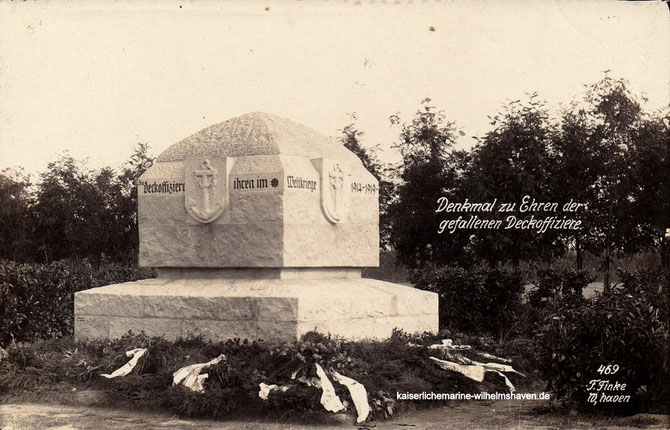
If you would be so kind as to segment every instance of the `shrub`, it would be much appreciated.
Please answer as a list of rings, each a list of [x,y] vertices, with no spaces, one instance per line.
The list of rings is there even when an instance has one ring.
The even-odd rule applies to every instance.
[[[529,292],[528,297],[529,303],[536,308],[542,308],[549,300],[558,296],[578,298],[582,297],[583,290],[589,283],[594,281],[596,277],[592,272],[567,268],[561,268],[549,267],[536,270],[535,275],[535,288]]]
[[[507,391],[503,380],[495,375],[479,384],[458,373],[442,370],[430,360],[428,348],[408,345],[430,345],[438,340],[435,336],[411,337],[397,332],[386,341],[365,341],[353,342],[309,332],[299,342],[279,344],[234,340],[217,343],[194,338],[171,342],[161,338],[130,334],[118,340],[99,340],[74,343],[71,337],[41,341],[31,344],[12,344],[8,349],[8,357],[0,362],[0,401],[8,399],[52,399],[56,393],[61,403],[78,402],[76,393],[91,389],[101,394],[100,402],[143,409],[165,409],[181,415],[199,417],[227,417],[258,415],[311,419],[329,416],[320,403],[321,389],[297,381],[291,376],[310,378],[316,376],[314,363],[319,363],[326,371],[335,370],[363,384],[367,390],[372,418],[386,418],[401,410],[422,406],[444,404],[444,401],[396,401],[396,392],[451,392]],[[222,353],[226,359],[208,369],[203,393],[193,392],[182,386],[172,386],[172,373],[183,366],[206,362]],[[101,378],[100,373],[110,373],[128,361],[124,351],[143,346],[149,349],[130,375],[114,379]],[[260,382],[287,387],[286,391],[272,391],[266,401],[258,397]],[[334,383],[337,395],[352,406],[353,402],[345,387]]]
[[[413,271],[409,277],[414,287],[438,293],[440,301],[439,306],[440,325],[442,329],[454,329],[466,332],[474,332],[501,335],[509,334],[516,326],[523,309],[521,300],[524,282],[520,271],[477,268],[466,269],[458,267],[448,266]]]
[[[555,299],[549,304],[547,315],[535,336],[535,360],[541,374],[550,387],[558,396],[577,403],[583,407],[589,407],[589,394],[597,391],[586,389],[591,380],[601,379],[626,383],[624,391],[606,391],[607,395],[630,395],[630,401],[617,403],[599,402],[594,406],[600,410],[611,412],[634,412],[657,408],[669,403],[670,341],[668,297],[669,275],[656,271],[620,273],[623,283],[607,294],[597,295],[591,300]],[[615,373],[598,373],[600,367],[616,364],[620,369]]]
[[[46,264],[22,264],[10,261],[0,260],[0,346],[8,344],[12,341],[30,341],[62,336],[73,333],[74,293],[78,291],[114,283],[124,282],[154,276],[151,271],[113,264],[109,264],[95,268],[86,261],[63,260]]]
[[[362,269],[362,277],[367,278],[376,279],[389,282],[398,283],[406,283],[408,276],[408,270],[397,261],[397,252],[394,250],[387,250],[381,249],[379,257],[379,267],[368,267]]]

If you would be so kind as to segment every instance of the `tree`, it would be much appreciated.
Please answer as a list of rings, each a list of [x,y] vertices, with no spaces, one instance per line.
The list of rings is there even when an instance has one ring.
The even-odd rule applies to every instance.
[[[6,168],[0,172],[0,209],[0,259],[7,259],[19,261],[32,260],[33,236],[33,219],[31,209],[32,203],[32,196],[29,190],[31,185],[30,178],[21,168],[15,169]]]
[[[554,143],[556,161],[552,175],[557,195],[587,203],[588,209],[580,214],[583,229],[572,236],[577,254],[577,267],[581,268],[581,249],[603,255],[602,268],[605,288],[609,289],[611,283],[612,259],[615,254],[631,254],[659,246],[664,264],[670,259],[663,251],[668,241],[664,236],[665,230],[670,223],[670,196],[667,179],[670,175],[668,164],[669,140],[667,111],[654,116],[647,115],[642,109],[641,100],[630,92],[627,81],[612,78],[607,71],[603,79],[587,87],[583,96],[572,103],[563,113],[560,132]]]
[[[119,193],[117,193],[116,206],[118,214],[117,222],[119,226],[121,238],[126,245],[125,255],[125,259],[130,259],[137,262],[139,246],[138,224],[137,209],[138,205],[137,186],[139,178],[142,174],[152,166],[154,159],[149,153],[149,146],[145,143],[138,143],[135,148],[129,161],[123,166],[122,171],[118,178],[120,184],[119,189]]]
[[[604,253],[602,267],[605,291],[609,290],[611,284],[612,256],[617,252],[634,252],[641,249],[640,235],[636,232],[638,226],[632,198],[632,180],[634,176],[632,154],[643,116],[641,105],[637,98],[631,93],[625,80],[611,78],[607,72],[603,79],[587,88],[584,100],[587,122],[588,138],[597,163],[594,167],[596,175],[588,211],[596,242]]]
[[[480,138],[471,155],[462,188],[471,201],[490,202],[497,200],[498,209],[502,209],[501,203],[514,204],[513,213],[496,211],[486,215],[487,218],[501,219],[503,225],[507,225],[507,217],[528,218],[531,214],[520,212],[520,206],[525,196],[539,202],[555,202],[550,185],[550,168],[552,164],[551,143],[556,128],[550,119],[545,105],[534,92],[524,104],[519,100],[508,103],[490,122],[493,129]],[[556,231],[550,230],[542,234],[532,230],[498,228],[473,231],[472,239],[475,254],[493,266],[500,262],[510,261],[516,268],[522,260],[547,259],[565,251]],[[542,212],[531,215],[541,218],[558,214]]]
[[[551,185],[554,195],[558,201],[582,203],[592,202],[595,198],[596,190],[595,186],[601,167],[599,159],[599,151],[596,150],[597,142],[591,137],[588,116],[585,110],[573,102],[563,111],[559,130],[553,142],[554,162],[551,167]],[[581,210],[573,216],[581,221],[581,230],[571,230],[561,233],[562,238],[575,249],[576,259],[576,266],[579,271],[583,268],[583,250],[597,251],[594,230],[596,226],[586,210]]]
[[[84,231],[83,222],[88,216],[88,207],[86,203],[85,190],[89,187],[81,186],[88,182],[88,173],[84,171],[82,164],[65,152],[59,160],[49,163],[46,172],[40,174],[40,182],[37,189],[35,212],[37,219],[37,236],[39,243],[39,251],[46,262],[64,258],[81,253],[86,254],[86,250],[78,245],[94,240],[94,237],[88,237],[88,232]]]
[[[380,232],[380,245],[383,250],[389,246],[390,234],[390,222],[388,212],[388,207],[393,196],[394,192],[394,185],[388,178],[390,168],[382,164],[377,154],[377,146],[370,148],[365,148],[361,143],[362,137],[364,133],[358,130],[356,123],[358,118],[355,112],[350,114],[351,122],[342,129],[342,135],[339,139],[345,147],[357,155],[362,162],[364,167],[378,180],[379,186],[379,208],[380,216],[379,220]]]
[[[397,251],[399,260],[410,269],[419,267],[427,263],[443,264],[455,261],[467,262],[468,258],[465,239],[461,233],[450,235],[439,235],[438,229],[442,214],[436,213],[438,198],[445,196],[453,197],[453,187],[456,182],[458,153],[452,150],[458,134],[455,123],[447,121],[445,114],[430,104],[430,99],[425,99],[411,122],[401,124],[399,115],[390,116],[391,124],[401,126],[399,142],[395,146],[400,152],[403,161],[397,170],[396,175],[399,180],[396,197],[389,206],[388,212],[391,227],[390,242]]]
[[[631,187],[632,212],[637,224],[635,239],[626,244],[629,251],[634,251],[640,248],[656,248],[660,251],[662,268],[670,269],[670,238],[667,232],[670,227],[670,173],[670,106],[663,111],[643,120],[636,133],[630,159],[632,168]]]
[[[34,210],[36,217],[36,227],[39,250],[43,260],[48,261],[66,258],[87,258],[97,263],[105,259],[126,262],[136,260],[138,248],[137,215],[137,191],[136,182],[140,175],[151,165],[152,159],[148,155],[148,147],[144,144],[138,144],[130,160],[123,168],[119,176],[111,167],[105,167],[97,171],[89,171],[85,166],[84,162],[76,160],[66,153],[57,160],[48,164],[47,171],[41,174],[41,181],[38,186]]]

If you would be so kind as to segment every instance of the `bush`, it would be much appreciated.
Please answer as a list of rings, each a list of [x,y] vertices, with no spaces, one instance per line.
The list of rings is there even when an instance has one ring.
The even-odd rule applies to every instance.
[[[321,389],[296,380],[316,376],[315,363],[319,363],[326,371],[335,370],[363,384],[367,390],[372,419],[387,418],[401,410],[432,405],[444,405],[444,401],[396,401],[396,392],[420,393],[426,391],[446,393],[491,391],[507,391],[502,378],[489,374],[484,382],[479,384],[458,373],[440,369],[428,357],[437,353],[424,346],[437,342],[437,336],[410,337],[397,332],[388,340],[351,342],[311,332],[305,335],[299,342],[282,344],[234,340],[216,343],[198,338],[182,339],[172,342],[160,338],[129,334],[118,340],[100,340],[75,343],[71,337],[41,341],[31,344],[13,344],[8,349],[8,357],[0,361],[0,401],[30,399],[44,400],[57,398],[60,403],[78,403],[77,393],[89,390],[100,393],[99,403],[144,409],[167,410],[184,416],[217,418],[256,415],[317,419],[330,416],[320,403]],[[203,393],[193,392],[182,386],[172,386],[172,373],[183,366],[206,362],[223,353],[226,359],[208,369]],[[149,349],[130,375],[114,379],[104,379],[99,374],[110,373],[128,361],[125,351],[142,346]],[[288,388],[271,392],[266,401],[258,397],[260,382]],[[353,401],[345,387],[334,383],[337,395],[352,406]]]
[[[439,315],[441,329],[455,329],[461,331],[505,335],[515,330],[524,310],[521,301],[524,283],[522,273],[518,271],[477,268],[467,269],[449,266],[412,271],[409,278],[414,287],[438,293],[440,301]]]
[[[394,250],[385,250],[381,249],[379,257],[379,267],[368,267],[362,269],[362,276],[365,278],[375,279],[395,283],[406,283],[408,280],[408,270],[397,261],[397,252]]]
[[[558,297],[564,297],[581,298],[583,294],[583,289],[587,287],[589,283],[594,281],[597,277],[592,272],[565,268],[559,268],[549,267],[536,270],[535,275],[535,288],[529,292],[528,297],[529,303],[535,308],[543,308],[550,299]]]
[[[13,341],[31,341],[64,336],[73,332],[74,301],[74,292],[110,284],[129,281],[154,276],[151,271],[113,264],[109,264],[95,268],[86,261],[63,260],[46,264],[22,264],[10,261],[0,260],[0,346],[8,344]]]
[[[631,396],[628,402],[598,402],[594,407],[602,411],[628,413],[657,409],[668,404],[670,385],[670,341],[668,297],[669,275],[656,271],[620,273],[623,283],[615,287],[612,291],[589,300],[555,299],[548,306],[548,313],[535,337],[535,361],[542,376],[556,395],[585,407],[594,406],[589,400],[589,394],[597,391],[586,389],[590,381],[600,379],[625,383],[625,391],[607,391],[605,395],[618,395]],[[598,373],[600,367],[619,365],[617,373]],[[596,398],[601,399],[599,391]]]

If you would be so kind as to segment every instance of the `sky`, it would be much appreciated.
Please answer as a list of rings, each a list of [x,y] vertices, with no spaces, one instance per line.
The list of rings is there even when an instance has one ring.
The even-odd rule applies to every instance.
[[[138,142],[149,143],[153,155],[203,128],[249,112],[262,111],[293,120],[335,138],[350,121],[349,113],[356,111],[365,146],[381,145],[383,160],[392,161],[397,157],[391,147],[400,131],[390,126],[389,116],[398,113],[405,122],[410,120],[426,96],[466,133],[457,144],[465,149],[489,129],[488,115],[494,115],[507,100],[523,99],[525,93],[537,91],[554,111],[582,92],[585,85],[602,79],[604,70],[629,81],[632,91],[648,96],[647,110],[655,110],[670,104],[670,32],[668,6],[660,2],[489,1],[378,1],[229,2],[129,1],[103,2],[90,1],[0,2],[0,167],[21,166],[30,174],[43,171],[66,150],[77,159],[87,159],[89,168],[123,165]]]

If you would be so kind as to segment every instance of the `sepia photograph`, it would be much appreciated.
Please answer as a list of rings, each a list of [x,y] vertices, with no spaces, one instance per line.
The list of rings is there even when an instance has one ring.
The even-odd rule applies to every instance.
[[[471,0],[155,1],[0,0],[0,429],[272,429],[670,429],[670,50],[670,3],[666,1]]]

